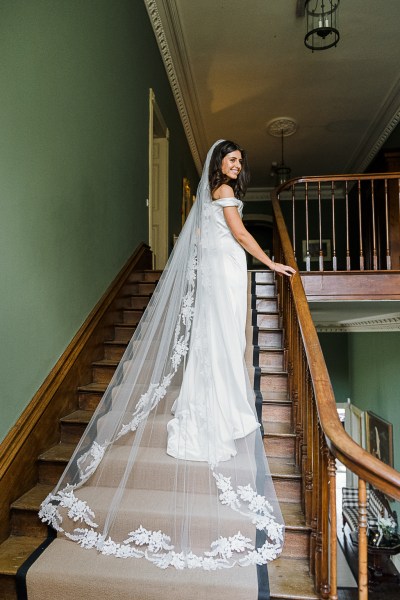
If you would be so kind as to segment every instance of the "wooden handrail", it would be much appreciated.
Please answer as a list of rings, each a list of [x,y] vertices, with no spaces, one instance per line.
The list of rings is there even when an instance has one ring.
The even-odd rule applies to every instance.
[[[344,430],[339,420],[333,391],[328,372],[302,283],[298,272],[291,280],[292,293],[297,315],[314,391],[319,419],[329,449],[343,464],[356,474],[391,497],[400,501],[400,473],[384,463],[360,447]],[[272,201],[274,214],[282,248],[285,263],[297,269],[297,265],[294,256],[293,250],[277,196],[283,186],[272,191]],[[333,178],[302,178],[302,181],[329,180]],[[342,178],[357,179],[362,176],[349,176],[335,176],[336,180]],[[285,185],[291,185],[290,181]]]

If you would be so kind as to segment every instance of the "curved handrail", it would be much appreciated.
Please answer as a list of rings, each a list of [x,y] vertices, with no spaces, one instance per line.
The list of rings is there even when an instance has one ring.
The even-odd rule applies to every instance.
[[[299,273],[291,279],[292,292],[313,386],[320,424],[325,436],[327,444],[331,452],[347,467],[356,474],[391,497],[400,501],[400,473],[375,457],[362,448],[344,431],[338,416],[334,394],[316,330],[313,323],[308,303]],[[382,178],[382,175],[361,174],[359,175],[343,175],[328,177],[308,177],[293,179],[289,181],[272,191],[272,202],[276,223],[280,238],[285,263],[297,269],[293,250],[278,199],[278,194],[295,183],[302,183],[314,181],[351,180]],[[390,179],[400,178],[400,173],[385,174],[385,178]]]

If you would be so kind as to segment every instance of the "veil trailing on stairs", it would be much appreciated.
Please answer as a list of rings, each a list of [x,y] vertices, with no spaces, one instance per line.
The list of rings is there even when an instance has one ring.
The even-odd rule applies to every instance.
[[[283,545],[283,521],[269,471],[259,426],[255,415],[254,396],[244,361],[244,327],[235,311],[235,295],[222,258],[224,250],[214,215],[208,180],[209,163],[216,143],[208,152],[196,200],[150,302],[102,399],[56,488],[41,505],[40,518],[84,548],[95,548],[103,554],[126,558],[144,558],[161,567],[216,569],[236,565],[260,565],[279,556]]]

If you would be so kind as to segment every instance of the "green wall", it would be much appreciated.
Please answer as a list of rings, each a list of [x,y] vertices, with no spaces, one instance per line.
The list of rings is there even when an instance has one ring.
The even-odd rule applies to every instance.
[[[345,402],[347,397],[361,410],[365,411],[370,410],[393,424],[394,467],[400,472],[400,373],[399,362],[400,332],[367,332],[363,333],[319,333],[319,338],[326,362],[337,402]],[[396,502],[392,505],[392,509],[397,511],[400,518],[400,503]]]
[[[147,240],[148,220],[145,202],[148,195],[148,99],[150,86],[154,89],[157,101],[170,132],[170,199],[171,233],[179,222],[183,175],[196,182],[197,176],[144,3],[139,0],[2,0],[0,15],[0,286],[1,343],[0,358],[0,441],[15,422],[106,288],[138,244]]]
[[[336,402],[341,403],[347,401],[351,394],[349,367],[348,342],[348,334],[344,333],[319,333],[318,335],[331,381],[335,396]]]
[[[352,402],[362,410],[371,410],[393,424],[394,460],[395,469],[400,470],[400,375],[399,362],[400,332],[373,333],[353,333],[349,335],[349,365]]]
[[[322,333],[318,334],[337,402],[346,402],[347,398],[361,410],[365,411],[371,410],[393,424],[394,456],[395,469],[400,470],[400,372],[399,364],[400,332],[366,332],[352,333]]]

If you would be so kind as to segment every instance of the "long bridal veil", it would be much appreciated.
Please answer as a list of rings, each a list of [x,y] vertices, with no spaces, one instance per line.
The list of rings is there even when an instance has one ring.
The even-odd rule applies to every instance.
[[[221,256],[222,248],[217,234],[208,181],[210,159],[216,142],[208,153],[195,202],[149,304],[104,395],[56,488],[41,505],[40,517],[58,531],[85,548],[96,548],[99,552],[125,558],[131,557],[144,558],[161,567],[217,569],[234,565],[263,564],[279,555],[283,544],[283,522],[265,456],[262,438],[258,427],[248,427],[249,411],[226,410],[230,397],[240,391],[255,415],[254,394],[249,381],[243,355],[243,333],[237,325],[233,307],[226,292],[229,287]],[[174,431],[174,449],[167,442],[167,428]],[[183,378],[187,369],[191,369],[192,376]]]

